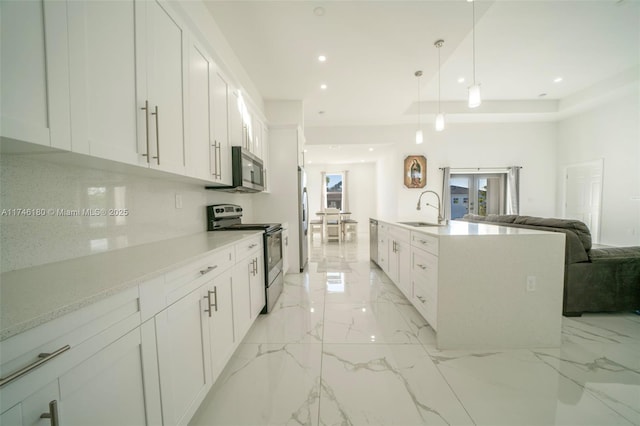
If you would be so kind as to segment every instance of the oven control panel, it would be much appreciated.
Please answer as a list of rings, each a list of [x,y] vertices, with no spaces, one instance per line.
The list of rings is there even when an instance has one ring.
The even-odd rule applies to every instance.
[[[237,205],[229,204],[217,204],[213,205],[207,206],[207,214],[210,219],[230,218],[242,217],[242,207]]]

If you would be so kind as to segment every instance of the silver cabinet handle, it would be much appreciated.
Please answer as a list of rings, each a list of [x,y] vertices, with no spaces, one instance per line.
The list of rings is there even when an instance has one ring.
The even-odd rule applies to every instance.
[[[429,242],[421,239],[417,240],[422,244],[427,245],[429,244]]]
[[[212,167],[211,171],[211,175],[212,175],[214,179],[217,178],[217,170],[216,145],[215,140],[213,144],[210,143],[210,153],[211,167]]]
[[[424,304],[426,301],[423,297],[419,296],[416,296],[421,302],[422,303]]]
[[[58,401],[54,400],[49,403],[49,412],[41,414],[40,418],[43,419],[50,419],[50,425],[53,426],[59,426],[59,424],[57,402]]]
[[[289,236],[285,237],[285,246],[288,246],[288,237]]]
[[[207,295],[203,297],[208,300],[207,301],[208,306],[205,310],[205,312],[207,312],[209,317],[212,317],[212,313],[213,313],[212,309],[213,307],[216,313],[217,311],[217,288],[215,285],[213,291],[209,290],[207,291]],[[214,297],[214,302],[212,305],[211,301],[211,297],[212,293]]]
[[[419,264],[417,264],[417,266],[424,270],[425,270],[427,269],[425,265]]]
[[[61,348],[51,353],[42,353],[38,355],[38,360],[15,372],[3,378],[0,378],[0,387],[4,386],[9,383],[30,372],[31,371],[70,349],[70,345],[66,345]]]
[[[216,159],[218,163],[216,167],[217,176],[218,180],[222,178],[222,174],[221,172],[222,168],[221,147],[221,142],[217,142],[216,144],[216,148],[215,148],[217,151],[216,155]]]
[[[251,249],[257,246],[258,244],[256,243],[251,244],[248,248]]]
[[[160,156],[159,135],[159,117],[158,106],[156,105],[154,110],[155,111],[151,113],[151,115],[155,115],[156,126],[156,140],[157,156],[155,156],[152,158],[157,159],[157,164],[160,165]]]
[[[149,103],[147,99],[145,102],[145,106],[140,109],[145,111],[146,135],[146,153],[141,155],[147,157],[147,163],[151,162],[150,161],[149,154],[150,141],[148,140],[150,139],[149,134],[149,107],[148,109]]]
[[[201,275],[204,275],[214,270],[219,266],[217,265],[213,265],[215,266],[210,266],[206,269],[204,270],[200,270]]]

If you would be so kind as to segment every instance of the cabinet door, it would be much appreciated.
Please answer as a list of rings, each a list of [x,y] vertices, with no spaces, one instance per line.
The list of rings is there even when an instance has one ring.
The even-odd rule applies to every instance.
[[[233,284],[232,288],[233,296],[233,312],[235,340],[238,342],[245,336],[252,323],[251,299],[250,292],[250,280],[251,272],[254,268],[255,254],[237,263],[234,269],[233,276]]]
[[[60,424],[81,426],[86,425],[143,425],[150,424],[145,408],[145,390],[144,386],[140,328],[136,328],[127,334],[70,370],[59,378],[60,390]]]
[[[255,319],[260,313],[264,307],[266,302],[266,293],[264,273],[264,261],[262,253],[260,253],[255,256],[255,269],[252,270],[249,275],[250,283],[251,313],[252,319]]]
[[[145,111],[149,116],[151,167],[185,175],[184,116],[184,87],[183,76],[187,74],[184,58],[186,53],[183,28],[165,5],[158,0],[144,1],[146,8],[146,53],[147,97],[150,111]]]
[[[136,46],[135,21],[135,5],[133,0],[122,0],[118,1],[67,1],[68,15],[71,113],[73,117],[72,124],[72,151],[85,153],[102,158],[136,165],[140,158],[137,148],[136,73],[136,50],[141,46]]]
[[[31,395],[1,414],[0,415],[0,424],[4,426],[27,426],[46,425],[50,423],[50,420],[41,418],[42,414],[52,414],[52,405],[59,405],[59,397],[58,380],[55,380],[35,392]],[[58,420],[61,419],[58,412]]]
[[[264,158],[263,147],[263,129],[262,131],[263,126],[261,121],[254,115],[252,121],[252,133],[253,137],[252,140],[252,151],[258,158],[262,159]]]
[[[155,317],[162,403],[163,423],[171,425],[185,424],[193,414],[211,386],[211,368],[208,315],[205,311],[205,302],[200,288],[174,303]]]
[[[230,145],[235,146],[241,146],[246,147],[244,140],[244,124],[242,111],[243,107],[240,95],[238,91],[233,91],[229,99],[228,111],[229,113],[229,131]]]
[[[409,243],[397,240],[396,245],[397,282],[396,284],[410,301],[413,296],[413,287],[411,277],[411,248]]]
[[[227,81],[218,71],[214,71],[212,81],[213,85],[212,92],[213,133],[214,147],[214,152],[212,157],[214,160],[214,170],[217,175],[213,178],[218,182],[228,185],[232,185],[231,153],[229,139],[229,87]]]
[[[216,149],[212,146],[211,109],[211,81],[213,64],[210,58],[196,42],[190,42],[189,47],[189,81],[188,114],[189,119],[188,140],[188,175],[209,180],[215,180],[215,169],[217,165],[215,157]]]
[[[2,68],[0,75],[0,135],[4,137],[67,150],[71,148],[69,97],[69,72],[67,26],[67,6],[65,2],[37,1],[12,1],[0,1],[0,61]]]
[[[212,376],[214,382],[219,375],[232,354],[234,347],[234,333],[232,295],[232,270],[230,269],[213,279],[211,284],[205,286],[205,295],[206,299],[205,304],[209,304],[207,311],[209,323],[210,342],[211,348]]]
[[[398,275],[399,261],[397,247],[398,243],[393,239],[389,237],[388,240],[388,256],[387,269],[386,273],[393,282],[399,287]]]
[[[388,260],[389,252],[389,247],[387,235],[388,234],[380,232],[378,236],[378,263],[381,268],[384,272],[388,274],[389,268],[389,258]]]

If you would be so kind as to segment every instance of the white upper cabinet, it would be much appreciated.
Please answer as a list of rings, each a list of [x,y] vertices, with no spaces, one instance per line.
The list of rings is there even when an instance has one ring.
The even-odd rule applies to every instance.
[[[219,73],[210,57],[199,43],[193,39],[189,43],[188,71],[189,69],[187,114],[188,120],[187,137],[187,173],[191,176],[217,183],[231,185],[231,164],[228,137],[228,85],[225,78]]]
[[[148,163],[150,167],[185,175],[184,100],[184,83],[183,76],[187,75],[186,64],[183,58],[187,57],[184,27],[170,11],[165,2],[151,0],[136,3],[136,38],[139,42],[140,47],[137,51],[137,67],[138,131],[139,150]]]
[[[231,154],[229,139],[229,85],[226,78],[218,71],[214,71],[212,80],[213,86],[212,98],[213,114],[213,132],[214,152],[211,157],[213,162],[212,168],[215,181],[223,184],[232,185]]]
[[[0,74],[0,135],[4,138],[20,140],[54,148],[71,149],[69,99],[69,83],[67,21],[67,5],[63,2],[56,2],[4,0],[0,4],[0,46],[2,70]]]
[[[68,9],[69,53],[71,84],[70,89],[72,121],[72,150],[98,157],[130,164],[138,164],[143,158],[139,156],[137,148],[136,53],[136,39],[135,35],[136,25],[135,4],[133,0],[121,0],[119,1],[69,1],[67,5]]]

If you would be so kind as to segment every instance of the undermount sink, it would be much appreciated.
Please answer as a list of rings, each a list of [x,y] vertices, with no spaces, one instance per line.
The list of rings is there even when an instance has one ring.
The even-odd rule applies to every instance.
[[[430,227],[436,226],[434,227],[441,226],[447,226],[444,224],[428,223],[424,222],[415,221],[411,222],[398,222],[398,223],[415,227]]]

